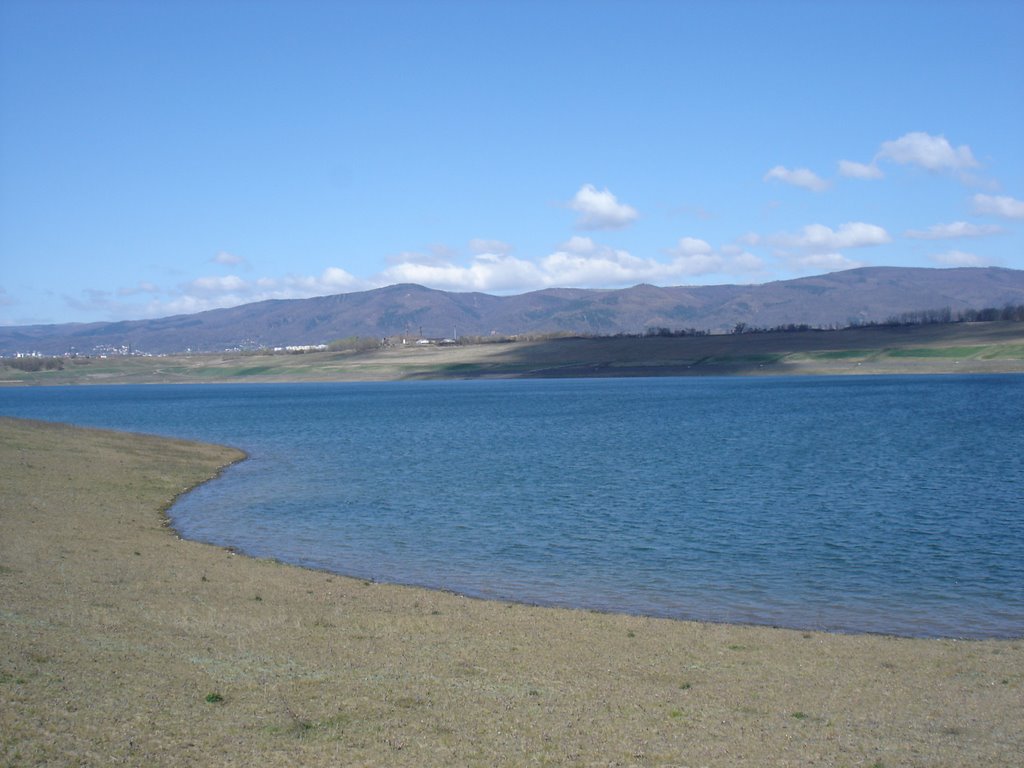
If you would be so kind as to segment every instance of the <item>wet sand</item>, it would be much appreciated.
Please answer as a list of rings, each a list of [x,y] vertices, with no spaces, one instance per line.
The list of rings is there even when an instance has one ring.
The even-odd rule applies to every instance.
[[[916,640],[694,623],[480,601],[440,592],[370,583],[241,556],[221,548],[178,539],[162,514],[174,497],[242,456],[233,449],[0,418],[0,765],[377,765],[968,766],[1020,766],[1024,760],[1024,641]]]

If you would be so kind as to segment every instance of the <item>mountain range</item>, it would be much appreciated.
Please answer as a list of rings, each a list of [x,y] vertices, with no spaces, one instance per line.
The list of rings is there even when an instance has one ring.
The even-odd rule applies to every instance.
[[[511,296],[448,292],[407,283],[372,290],[304,299],[268,300],[224,309],[146,320],[0,327],[0,355],[33,352],[46,355],[132,349],[144,353],[209,352],[231,349],[324,344],[345,337],[387,337],[426,338],[553,333],[594,334],[641,333],[651,327],[725,332],[739,324],[767,328],[790,324],[827,327],[883,321],[903,313],[949,308],[953,311],[1024,304],[1024,271],[992,267],[950,269],[867,267],[822,275],[761,284],[660,287],[644,284],[624,289],[548,289]]]

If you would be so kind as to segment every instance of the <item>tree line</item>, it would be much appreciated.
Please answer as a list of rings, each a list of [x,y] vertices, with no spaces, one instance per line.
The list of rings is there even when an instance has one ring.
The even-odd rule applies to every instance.
[[[770,327],[753,326],[740,321],[730,330],[733,334],[840,330],[854,328],[918,326],[922,325],[1004,321],[1009,322],[1024,322],[1024,304],[1018,305],[1008,304],[1000,308],[966,309],[954,311],[950,308],[910,311],[892,315],[881,321],[851,320],[847,325],[813,326],[806,324],[786,324]]]
[[[1007,304],[1000,308],[966,309],[954,312],[948,308],[906,312],[891,316],[882,322],[872,323],[862,323],[861,326],[903,326],[960,323],[967,322],[992,322],[997,321],[1020,322],[1024,321],[1024,304],[1019,305]]]
[[[833,324],[826,326],[790,323],[767,327],[738,322],[727,332],[733,334],[815,332],[840,330],[853,328],[896,327],[977,322],[1024,322],[1024,304],[1007,304],[1002,307],[991,307],[979,309],[965,309],[954,311],[950,308],[910,311],[892,315],[881,321],[850,320],[846,325]],[[459,337],[457,344],[505,343],[517,341],[535,341],[571,338],[661,338],[697,337],[711,335],[711,331],[692,328],[676,329],[660,326],[650,326],[640,333],[593,334],[564,331],[521,334],[510,336],[499,335],[479,336],[468,335]],[[25,356],[0,359],[3,366],[30,373],[42,371],[63,370],[64,357]],[[327,347],[332,352],[363,352],[390,345],[391,339],[352,336],[332,341]],[[247,351],[242,354],[268,354],[268,349]],[[71,362],[84,363],[87,359],[73,358]]]
[[[64,364],[61,358],[29,356],[2,360],[5,366],[11,368],[25,372],[33,373],[34,372],[54,370],[62,370]]]

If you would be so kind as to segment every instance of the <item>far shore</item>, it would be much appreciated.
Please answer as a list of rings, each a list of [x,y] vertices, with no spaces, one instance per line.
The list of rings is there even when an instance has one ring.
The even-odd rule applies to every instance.
[[[1024,373],[1024,322],[981,322],[897,327],[862,327],[831,331],[786,331],[680,337],[582,337],[480,341],[462,344],[400,344],[360,351],[343,349],[297,353],[237,352],[160,356],[67,357],[52,362],[55,367],[35,371],[19,369],[16,359],[0,365],[0,386],[30,384],[201,383],[332,381],[395,381],[456,379],[675,376],[737,376],[878,375],[985,373]]]
[[[244,456],[231,448],[0,417],[0,765],[458,766],[1019,766],[1024,752],[1024,639],[972,641],[911,639],[686,622],[476,600],[444,592],[372,583],[238,555],[230,550],[179,539],[163,514],[176,497]]]

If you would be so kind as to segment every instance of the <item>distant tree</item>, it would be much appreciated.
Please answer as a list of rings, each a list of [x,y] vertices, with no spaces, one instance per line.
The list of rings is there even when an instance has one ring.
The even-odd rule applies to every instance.
[[[366,337],[351,336],[335,340],[328,344],[328,350],[334,352],[359,351],[367,351],[378,348],[382,345],[381,341],[374,337]]]
[[[3,360],[5,366],[26,372],[37,372],[47,370],[63,370],[63,360],[59,358],[49,358],[37,357],[31,356]]]

